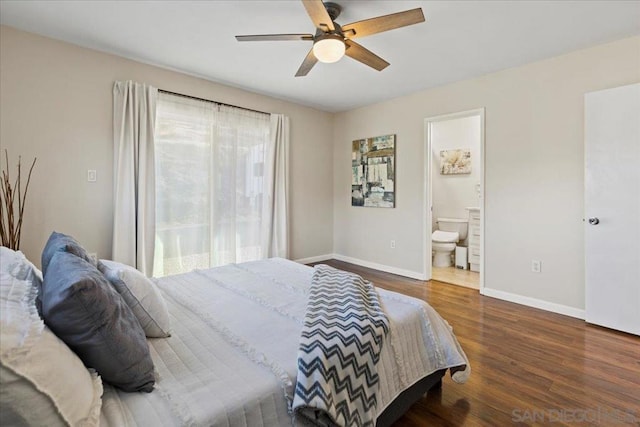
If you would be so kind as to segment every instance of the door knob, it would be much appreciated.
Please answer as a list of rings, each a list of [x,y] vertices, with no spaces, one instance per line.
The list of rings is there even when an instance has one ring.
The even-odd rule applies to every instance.
[[[598,225],[600,221],[599,220],[597,217],[592,217],[588,219],[589,224],[592,225]]]

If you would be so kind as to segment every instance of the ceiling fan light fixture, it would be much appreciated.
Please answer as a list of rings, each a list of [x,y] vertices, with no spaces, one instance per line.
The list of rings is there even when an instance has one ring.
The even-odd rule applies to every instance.
[[[339,61],[344,56],[346,48],[343,38],[341,36],[334,34],[326,34],[315,40],[313,47],[313,53],[317,60],[324,63],[333,63]]]

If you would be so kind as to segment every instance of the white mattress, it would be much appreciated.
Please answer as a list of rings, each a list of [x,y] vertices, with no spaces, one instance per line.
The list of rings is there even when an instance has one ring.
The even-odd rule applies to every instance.
[[[271,259],[221,267],[162,278],[157,281],[167,303],[172,323],[171,338],[148,339],[156,371],[156,387],[152,393],[125,393],[105,384],[101,420],[102,426],[292,426],[292,419],[288,412],[289,398],[293,396],[298,344],[313,269],[284,259]],[[391,324],[390,339],[384,344],[379,366],[381,382],[378,414],[402,391],[436,370],[467,364],[467,369],[454,374],[454,380],[464,383],[470,372],[468,361],[446,322],[429,306],[421,300],[378,289]]]

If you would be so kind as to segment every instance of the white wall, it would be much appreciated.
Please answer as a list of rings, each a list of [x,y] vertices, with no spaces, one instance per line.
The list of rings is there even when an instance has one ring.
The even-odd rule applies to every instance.
[[[291,117],[291,258],[301,258],[332,252],[332,137],[333,115],[313,109],[110,55],[1,26],[0,31],[0,149],[7,149],[13,162],[20,154],[26,162],[36,156],[38,160],[34,171],[26,205],[21,248],[29,258],[38,264],[43,246],[52,230],[69,233],[81,241],[89,251],[98,253],[101,258],[111,255],[113,171],[112,160],[112,87],[115,80],[131,80],[148,83],[159,88],[268,112],[283,113]],[[87,169],[97,169],[97,183],[87,183]]]
[[[506,294],[530,298],[579,310],[584,309],[583,166],[583,97],[586,92],[633,83],[640,81],[640,37],[632,37],[474,79],[420,92],[336,115],[334,133],[334,253],[421,274],[427,260],[423,252],[424,162],[424,118],[485,107],[486,117],[485,140],[485,286]],[[397,134],[396,209],[351,208],[349,196],[350,172],[350,141],[370,135]],[[542,260],[542,273],[531,273],[531,259]],[[390,249],[390,239],[396,240],[396,249]]]
[[[433,229],[436,230],[435,220],[439,217],[468,219],[468,212],[467,207],[479,207],[480,203],[478,189],[481,182],[481,152],[480,148],[481,130],[480,115],[433,122],[431,128],[431,148],[432,156],[431,175],[432,183]],[[467,174],[442,175],[440,171],[441,163],[440,154],[441,150],[451,150],[454,149],[469,149],[471,157],[471,173]]]
[[[485,155],[485,237],[485,284],[487,288],[579,309],[584,308],[583,169],[583,93],[640,81],[640,37],[630,38],[473,79],[425,91],[335,115],[8,28],[0,28],[0,149],[8,149],[12,159],[38,157],[27,204],[21,249],[37,263],[46,238],[53,229],[71,233],[102,257],[110,256],[112,224],[112,82],[130,79],[170,90],[264,111],[285,113],[291,117],[292,258],[303,258],[332,253],[422,275],[427,259],[423,253],[424,118],[486,107]],[[350,207],[350,149],[353,139],[396,133],[396,209]],[[86,183],[86,169],[98,170],[98,183]],[[531,259],[542,260],[542,274],[530,272]],[[396,240],[396,249],[390,249],[390,239]]]

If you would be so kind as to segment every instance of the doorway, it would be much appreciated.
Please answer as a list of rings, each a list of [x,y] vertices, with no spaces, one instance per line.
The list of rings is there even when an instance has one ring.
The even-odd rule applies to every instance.
[[[424,241],[424,277],[428,280],[432,279],[447,283],[479,289],[484,287],[484,137],[485,115],[484,108],[472,110],[426,118],[425,123],[425,176],[424,185],[426,200],[423,218],[425,226]]]

